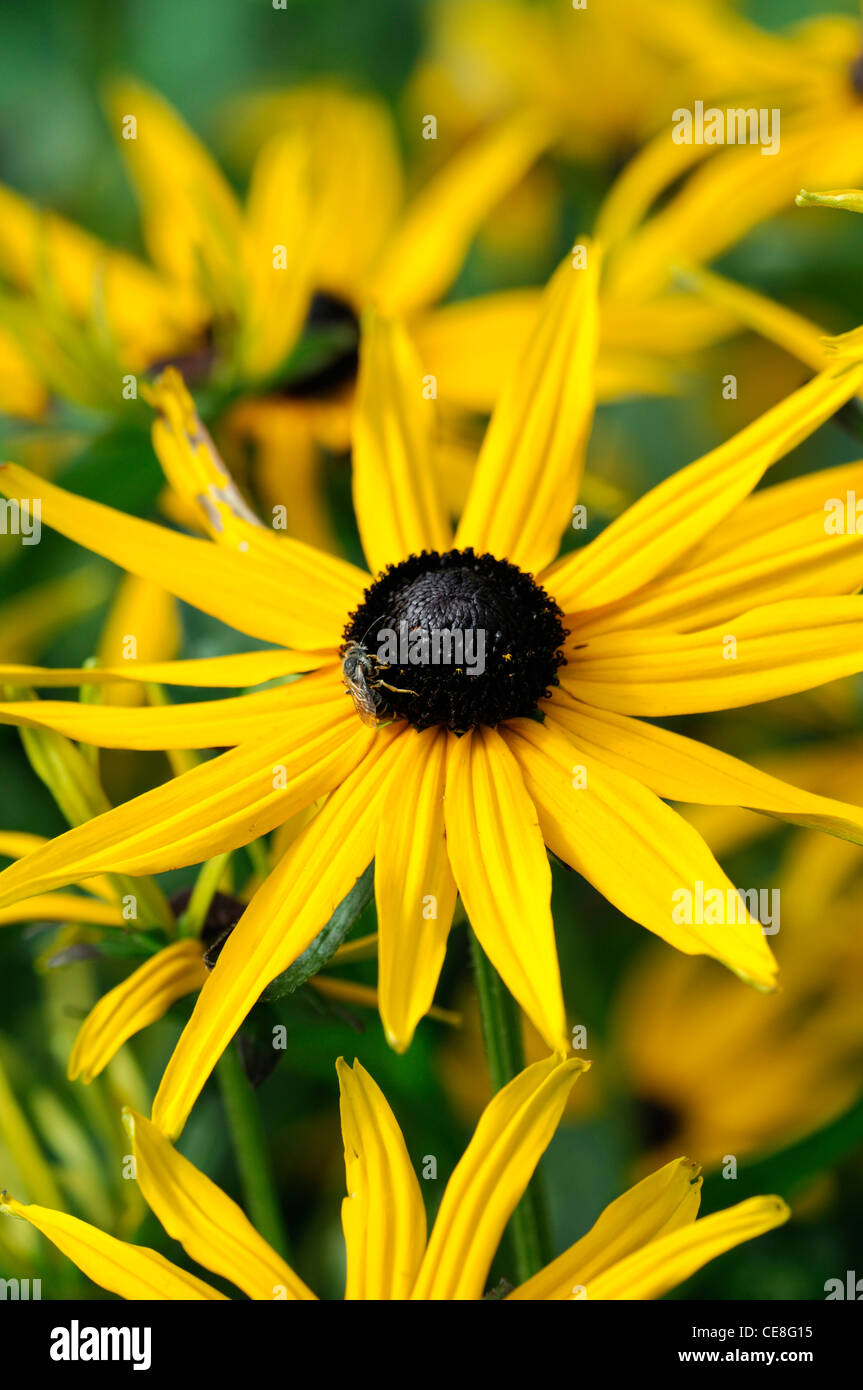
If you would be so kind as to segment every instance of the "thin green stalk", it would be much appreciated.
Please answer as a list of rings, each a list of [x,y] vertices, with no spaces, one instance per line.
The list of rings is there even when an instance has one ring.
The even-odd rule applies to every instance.
[[[524,1068],[525,1063],[518,1006],[484,952],[472,929],[469,933],[481,1016],[482,1032],[492,1087],[496,1094]],[[517,1279],[522,1283],[551,1261],[552,1254],[546,1201],[540,1174],[537,1169],[520,1203],[512,1214],[509,1228],[514,1249]]]
[[[199,936],[206,921],[212,901],[230,858],[230,850],[212,858],[204,864],[199,872],[186,908],[178,924],[181,936]]]
[[[235,1044],[231,1043],[217,1065],[217,1073],[230,1130],[248,1215],[260,1234],[283,1257],[288,1258],[288,1241],[276,1193],[272,1166],[254,1090],[243,1069]]]

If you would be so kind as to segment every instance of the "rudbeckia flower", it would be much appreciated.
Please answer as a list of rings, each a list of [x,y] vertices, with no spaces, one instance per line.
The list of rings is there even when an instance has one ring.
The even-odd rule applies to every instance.
[[[283,643],[282,648],[217,658],[83,672],[1,668],[7,682],[56,685],[134,678],[205,686],[250,685],[305,671],[303,679],[230,698],[142,711],[97,710],[69,702],[5,703],[0,720],[45,725],[106,747],[230,747],[228,752],[58,838],[0,874],[0,904],[105,870],[147,873],[202,861],[267,833],[322,796],[326,803],[258,890],[218,958],[163,1079],[153,1115],[166,1132],[177,1134],[217,1059],[264,988],[309,946],[373,859],[378,912],[381,1012],[390,1044],[404,1049],[434,996],[457,892],[483,948],[550,1048],[566,1047],[566,1027],[550,907],[549,850],[582,874],[620,910],[687,954],[710,954],[759,987],[771,988],[776,966],[759,924],[749,916],[704,841],[664,800],[743,805],[863,840],[861,808],[808,794],[643,718],[736,707],[808,688],[863,668],[861,562],[857,537],[824,537],[813,551],[808,523],[821,509],[821,475],[747,497],[769,467],[861,389],[863,363],[844,363],[825,371],[727,442],[654,489],[584,548],[554,560],[575,503],[592,405],[598,255],[583,270],[565,261],[550,282],[539,326],[494,412],[464,514],[453,536],[436,494],[420,365],[399,322],[373,318],[365,342],[354,453],[354,500],[369,573],[253,524],[177,382],[165,381],[155,443],[172,484],[199,500],[215,543],[188,538],[63,492],[10,465],[0,470],[0,485],[10,497],[41,497],[43,521],[254,637]],[[487,632],[485,670],[397,661],[360,666],[376,716],[370,728],[345,692],[343,663],[401,626]],[[680,891],[723,905],[722,916],[680,911]]]
[[[680,101],[708,95],[727,83],[729,70],[734,63],[738,83],[762,77],[778,43],[716,0],[668,0],[657,13],[646,15],[638,0],[604,0],[600,5],[562,6],[551,0],[442,0],[430,7],[430,35],[410,92],[414,110],[445,112],[441,127],[462,131],[526,104],[540,107],[555,127],[559,151],[570,159],[592,163],[621,157],[653,133]]]
[[[341,1207],[347,1259],[346,1300],[477,1300],[483,1297],[489,1270],[506,1224],[558,1124],[569,1090],[585,1063],[551,1058],[521,1071],[486,1107],[467,1150],[449,1178],[430,1234],[420,1184],[399,1126],[382,1092],[362,1065],[338,1062],[347,1193]],[[791,1213],[779,1196],[756,1197],[697,1221],[701,1182],[697,1164],[681,1157],[648,1177],[607,1207],[589,1232],[544,1269],[504,1296],[517,1300],[627,1300],[658,1298],[718,1255],[782,1224]],[[255,1230],[240,1207],[177,1151],[151,1122],[131,1111],[126,1112],[141,1193],[166,1230],[199,1265],[230,1282],[253,1300],[312,1300],[315,1294]],[[0,1209],[33,1224],[98,1285],[129,1299],[224,1299],[220,1292],[151,1249],[125,1243],[76,1218],[38,1205],[23,1205],[4,1192]]]
[[[841,839],[800,830],[785,844],[772,891],[781,913],[782,988],[753,1011],[745,993],[727,991],[724,977],[702,973],[699,962],[648,951],[629,977],[616,1004],[611,1032],[625,1084],[637,1099],[647,1160],[655,1163],[694,1143],[706,1167],[721,1163],[724,1154],[745,1155],[775,1151],[826,1125],[853,1106],[863,1091],[863,1038],[859,1002],[863,955],[857,926],[863,906],[860,853],[856,846]],[[774,754],[767,763],[771,774],[792,779],[811,791],[830,796],[856,795],[863,767],[863,746],[858,738],[845,738],[831,744],[811,743],[799,751]],[[702,808],[690,812],[694,822],[719,854],[747,848],[771,832],[770,822],[733,808]]]
[[[368,307],[407,317],[442,408],[438,460],[450,509],[461,507],[474,450],[465,412],[487,414],[536,319],[539,293],[529,289],[476,296],[442,306],[478,228],[546,147],[553,134],[547,119],[525,107],[475,132],[407,198],[395,129],[384,105],[320,83],[237,105],[235,120],[258,135],[244,204],[205,147],[164,99],[138,82],[115,82],[108,95],[109,115],[139,199],[150,266],[112,248],[0,186],[0,270],[13,288],[0,301],[0,408],[32,416],[42,412],[52,396],[128,419],[134,408],[126,378],[174,361],[206,401],[238,463],[252,452],[251,490],[265,507],[282,507],[291,534],[330,549],[334,543],[321,486],[322,451],[341,453],[349,448],[355,399],[360,317]],[[650,354],[659,345],[665,357],[686,353],[707,309],[696,301],[678,312],[676,304],[640,315],[620,314],[608,326],[597,365],[597,393],[602,399],[679,390],[680,372]]]
[[[287,97],[258,148],[244,205],[203,145],[166,101],[140,83],[120,80],[108,92],[109,117],[141,203],[143,234],[152,266],[116,251],[53,214],[45,213],[9,188],[0,188],[0,270],[16,292],[0,296],[0,361],[9,367],[0,390],[0,407],[32,417],[53,395],[108,412],[129,411],[126,378],[170,360],[180,363],[188,379],[229,409],[224,422],[230,438],[256,445],[256,482],[263,497],[288,508],[292,532],[329,543],[330,534],[318,488],[319,449],[347,449],[356,370],[359,313],[370,303],[401,313],[427,312],[454,281],[479,224],[549,140],[544,122],[526,111],[480,133],[406,203],[396,134],[384,104],[324,85],[299,88]],[[287,484],[285,455],[294,460]]]
[[[857,183],[863,175],[863,66],[859,20],[827,14],[783,34],[767,34],[754,25],[734,21],[723,40],[705,44],[715,71],[713,85],[694,94],[725,109],[765,112],[772,120],[776,148],[764,155],[761,142],[720,145],[706,141],[675,144],[668,126],[659,129],[626,165],[603,203],[594,232],[609,249],[608,301],[619,309],[666,296],[671,270],[678,265],[707,264],[742,241],[753,228],[782,213],[791,212],[799,189],[826,183],[837,187]]]

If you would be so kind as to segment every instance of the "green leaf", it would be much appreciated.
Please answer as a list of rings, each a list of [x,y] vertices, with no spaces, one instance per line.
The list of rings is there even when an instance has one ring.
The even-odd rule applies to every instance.
[[[261,997],[265,1000],[275,1000],[293,993],[329,961],[372,898],[374,879],[372,862],[336,909],[328,922],[311,944],[289,968],[273,980]]]

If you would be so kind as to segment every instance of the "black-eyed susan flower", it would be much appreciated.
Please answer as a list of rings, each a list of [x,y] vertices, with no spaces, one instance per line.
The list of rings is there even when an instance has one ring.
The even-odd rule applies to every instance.
[[[330,533],[318,485],[320,447],[340,452],[348,447],[357,358],[358,316],[371,303],[397,313],[427,313],[454,280],[481,220],[548,142],[545,123],[527,110],[482,132],[406,202],[405,176],[392,121],[383,103],[323,84],[297,88],[281,101],[257,147],[244,204],[204,146],[165,100],[137,81],[116,81],[107,92],[109,116],[141,204],[142,230],[152,266],[120,253],[6,188],[0,188],[0,269],[14,290],[0,297],[0,363],[8,358],[7,386],[0,386],[0,406],[32,417],[53,396],[116,414],[129,411],[129,381],[157,364],[176,360],[191,383],[222,407],[226,436],[256,446],[256,485],[263,499],[287,508],[293,533],[328,544]],[[288,484],[285,456],[293,460]]]
[[[153,1113],[165,1131],[177,1134],[218,1057],[264,988],[305,950],[373,859],[378,913],[381,1011],[390,1043],[404,1049],[433,998],[457,893],[487,954],[550,1048],[566,1047],[566,1028],[550,908],[548,847],[625,913],[687,954],[710,954],[759,987],[770,988],[776,969],[768,944],[702,839],[663,799],[749,806],[861,840],[861,809],[810,795],[643,718],[731,708],[808,688],[862,668],[859,539],[830,536],[811,551],[808,523],[822,484],[811,478],[748,496],[770,466],[861,388],[863,364],[845,362],[825,371],[725,444],[655,488],[588,545],[555,561],[560,535],[571,517],[591,411],[598,257],[583,270],[566,261],[551,280],[538,327],[492,418],[464,514],[454,536],[436,496],[421,368],[399,322],[373,319],[365,340],[354,454],[354,499],[370,574],[253,524],[177,383],[165,382],[155,440],[170,480],[199,503],[215,543],[193,540],[72,496],[7,465],[0,480],[9,496],[40,496],[43,521],[257,638],[285,643],[280,649],[141,668],[49,672],[5,667],[5,680],[58,685],[136,677],[211,686],[248,685],[306,670],[304,679],[235,697],[143,711],[93,710],[70,702],[6,703],[0,719],[40,723],[107,747],[230,746],[229,751],[39,849],[0,875],[0,904],[112,868],[142,874],[204,860],[263,835],[322,796],[322,808],[258,890],[220,954],[164,1077]],[[395,659],[363,670],[378,723],[370,728],[344,690],[342,661],[385,631],[425,627],[485,631],[489,643],[483,673]],[[681,911],[679,893],[690,893],[695,912]],[[698,905],[720,901],[721,919]]]
[[[346,1300],[478,1300],[484,1296],[489,1269],[507,1222],[556,1128],[569,1091],[585,1063],[551,1058],[525,1069],[488,1103],[464,1155],[449,1178],[430,1234],[419,1180],[398,1123],[380,1089],[361,1064],[338,1063],[347,1189],[341,1212],[347,1257]],[[701,1182],[697,1164],[681,1157],[651,1175],[606,1208],[589,1232],[544,1269],[505,1296],[517,1300],[614,1300],[659,1298],[715,1257],[782,1224],[791,1213],[779,1196],[756,1197],[697,1221]],[[259,1235],[239,1206],[171,1146],[154,1124],[134,1112],[126,1112],[141,1193],[166,1230],[195,1262],[231,1283],[253,1300],[304,1301],[316,1297],[299,1276]],[[23,1205],[3,1192],[0,1209],[35,1226],[97,1284],[128,1299],[219,1300],[225,1295],[153,1250],[125,1243],[78,1219],[41,1206]]]
[[[863,69],[859,21],[849,16],[827,14],[782,33],[766,33],[751,23],[727,16],[705,42],[707,70],[713,79],[694,94],[705,106],[714,101],[724,123],[728,115],[748,121],[746,141],[703,138],[677,143],[665,125],[634,155],[608,193],[594,229],[609,251],[607,294],[609,309],[621,314],[627,306],[668,299],[669,275],[676,266],[708,263],[741,242],[756,227],[781,214],[791,212],[799,189],[827,184],[840,188],[857,183],[863,175]],[[724,330],[718,317],[711,328],[715,337]],[[693,314],[684,297],[681,311]],[[764,137],[772,120],[769,145]]]
[[[707,977],[692,960],[647,952],[626,981],[615,1008],[611,1033],[628,1090],[637,1098],[646,1162],[657,1162],[695,1143],[706,1167],[720,1164],[726,1154],[740,1157],[779,1150],[837,1118],[857,1101],[863,1089],[863,1036],[858,1005],[863,958],[857,929],[863,900],[859,849],[846,841],[799,830],[787,841],[771,892],[781,914],[780,953],[782,988],[753,1013],[746,995],[726,992],[723,976]],[[770,772],[832,797],[856,793],[863,765],[861,740],[845,737],[832,744],[813,743],[798,751],[774,754],[767,763]],[[690,816],[718,853],[744,849],[771,831],[770,822],[733,808],[694,808]]]

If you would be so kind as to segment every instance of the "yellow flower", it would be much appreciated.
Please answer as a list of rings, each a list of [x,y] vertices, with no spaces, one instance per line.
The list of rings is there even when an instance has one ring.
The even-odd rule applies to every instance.
[[[738,76],[761,71],[756,62],[759,31],[713,0],[666,0],[661,12],[646,17],[638,0],[608,0],[578,9],[549,0],[529,4],[519,0],[443,0],[431,7],[430,41],[412,82],[411,109],[445,114],[439,125],[444,138],[453,129],[461,135],[487,120],[524,105],[538,106],[555,126],[559,151],[572,160],[596,162],[622,156],[651,134],[680,102],[715,90],[718,69],[736,62]]]
[[[781,930],[777,939],[782,969],[782,990],[759,1002],[739,991],[728,991],[723,976],[707,976],[698,962],[649,951],[626,982],[615,1008],[611,1035],[620,1052],[625,1083],[638,1100],[647,1129],[642,1140],[651,1147],[646,1160],[657,1163],[682,1147],[697,1151],[706,1165],[718,1165],[727,1153],[737,1157],[781,1148],[828,1123],[853,1105],[860,1095],[863,1036],[859,1005],[863,952],[857,927],[863,905],[859,850],[844,840],[799,831],[788,842],[775,882],[773,903],[781,909]],[[792,778],[813,791],[831,796],[856,795],[863,766],[863,749],[858,739],[845,739],[833,745],[809,744],[804,751],[774,755],[767,766],[773,775]],[[738,810],[712,808],[692,818],[720,856],[747,845],[771,830],[770,822]]]
[[[863,176],[863,59],[859,23],[850,17],[825,15],[784,34],[767,34],[748,22],[734,21],[717,29],[704,44],[714,81],[691,94],[726,109],[765,112],[775,136],[775,149],[764,155],[762,144],[674,143],[670,126],[663,124],[631,159],[608,194],[598,216],[595,233],[609,249],[607,301],[618,310],[666,296],[670,277],[676,266],[708,263],[738,243],[756,226],[783,212],[792,213],[797,191],[816,183],[853,184]],[[714,334],[721,331],[721,320],[715,321]]]
[[[338,1062],[347,1192],[341,1210],[347,1257],[346,1300],[481,1300],[489,1269],[507,1222],[557,1126],[570,1088],[586,1064],[551,1058],[528,1067],[493,1098],[482,1115],[466,1152],[450,1176],[430,1235],[420,1185],[399,1126],[382,1092],[362,1065]],[[791,1213],[779,1197],[757,1197],[697,1221],[701,1182],[697,1164],[682,1157],[650,1176],[608,1206],[588,1234],[540,1272],[507,1295],[517,1300],[650,1299],[662,1296],[716,1256],[783,1223]],[[164,1227],[193,1260],[257,1300],[310,1300],[316,1296],[256,1231],[240,1208],[175,1149],[151,1122],[127,1110],[140,1191]],[[222,1299],[222,1294],[152,1250],[124,1243],[77,1219],[44,1207],[21,1204],[3,1193],[0,1206],[8,1214],[28,1220],[100,1286],[129,1299]]]
[[[735,759],[638,718],[730,708],[809,688],[863,667],[861,557],[856,538],[810,534],[822,511],[823,474],[748,496],[770,466],[861,388],[863,365],[842,363],[824,372],[725,444],[655,488],[590,544],[554,562],[559,539],[571,520],[591,413],[598,256],[582,270],[565,261],[549,284],[539,325],[492,418],[463,516],[453,537],[436,494],[421,369],[400,323],[373,317],[364,340],[354,458],[354,500],[370,574],[253,524],[178,384],[168,377],[160,389],[155,442],[172,485],[199,502],[215,543],[191,539],[62,492],[9,465],[0,471],[0,484],[10,497],[41,497],[43,522],[251,635],[284,647],[210,659],[82,672],[0,667],[5,681],[60,685],[135,678],[204,686],[246,686],[305,671],[304,679],[237,696],[149,710],[93,709],[64,700],[0,706],[3,721],[42,724],[105,747],[229,747],[230,751],[58,838],[0,874],[0,904],[100,872],[149,873],[202,861],[262,836],[322,796],[328,800],[255,894],[203,989],[160,1088],[153,1114],[166,1132],[177,1134],[216,1060],[263,989],[305,950],[373,859],[378,913],[381,1013],[391,1045],[404,1049],[434,996],[457,892],[485,951],[550,1048],[566,1047],[566,1028],[551,914],[547,846],[628,915],[687,954],[710,954],[759,987],[771,988],[776,966],[758,922],[748,915],[702,838],[661,799],[743,805],[863,839],[861,808],[804,793]],[[412,664],[375,693],[388,720],[367,728],[344,693],[340,654],[388,611],[394,626],[412,615],[414,598],[452,627],[448,570],[480,630],[492,632],[492,663],[482,676]],[[724,921],[678,911],[681,891],[729,904]]]
[[[175,359],[196,386],[210,386],[231,402],[224,424],[230,438],[254,441],[259,469],[255,478],[265,501],[287,507],[292,532],[326,545],[332,542],[319,487],[319,448],[345,450],[349,445],[359,313],[368,305],[424,316],[455,279],[478,225],[549,141],[545,122],[525,111],[478,134],[407,201],[395,130],[384,104],[325,85],[301,87],[280,101],[258,149],[244,206],[201,143],[164,99],[137,81],[118,81],[108,91],[109,116],[141,203],[143,234],[153,268],[109,248],[56,216],[44,213],[11,190],[0,187],[0,268],[18,292],[0,297],[0,363],[7,366],[0,405],[33,416],[50,393],[116,412],[125,405],[126,375]],[[282,382],[305,326],[310,335],[335,335],[296,365]],[[493,324],[493,342],[499,341],[501,324]]]

